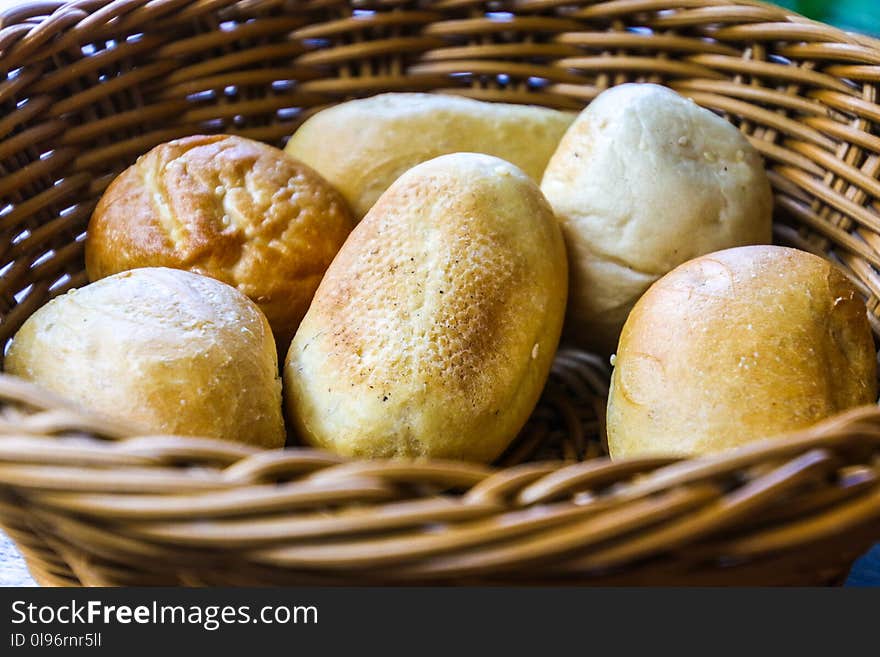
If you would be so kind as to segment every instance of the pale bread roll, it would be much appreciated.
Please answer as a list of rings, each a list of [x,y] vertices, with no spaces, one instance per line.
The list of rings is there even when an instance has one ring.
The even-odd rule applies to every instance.
[[[651,84],[623,84],[601,93],[580,115],[566,133],[546,168],[541,187],[561,222],[568,249],[570,268],[570,296],[565,333],[568,338],[582,346],[606,352],[613,351],[621,328],[634,303],[655,280],[679,264],[697,256],[728,247],[771,241],[772,193],[760,156],[739,131],[725,120],[665,87]]]
[[[352,233],[327,272],[291,346],[284,371],[287,412],[303,440],[350,457],[432,457],[490,462],[505,449],[529,417],[543,388],[556,351],[564,314],[567,274],[564,245],[558,224],[536,184],[511,163],[486,155],[462,153],[439,157],[412,168],[391,186]]]
[[[158,145],[118,176],[104,193],[90,220],[85,250],[86,268],[91,280],[139,267],[162,266],[188,270],[217,279],[239,289],[262,308],[284,354],[322,276],[354,224],[341,196],[313,170],[270,145],[231,135],[196,135]]]
[[[690,455],[717,451],[804,427],[853,406],[876,403],[876,354],[863,300],[845,275],[829,262],[803,251],[775,246],[751,246],[717,252],[685,263],[655,283],[635,306],[624,327],[615,361],[607,414],[608,446],[614,458],[655,454]]]
[[[208,437],[242,442],[262,447],[282,447],[285,439],[276,351],[270,328],[260,309],[236,289],[212,279],[183,271],[161,268],[144,268],[118,274],[55,298],[33,314],[15,335],[5,360],[6,370],[106,416],[132,421],[152,432]]]
[[[348,101],[321,111],[306,120],[290,139],[286,147],[287,153],[311,166],[343,194],[358,220],[364,216],[383,192],[402,174],[415,165],[441,155],[457,152],[474,152],[494,155],[515,164],[537,182],[561,137],[574,118],[573,114],[540,107],[484,102],[456,96],[420,93],[387,93],[364,99]]]

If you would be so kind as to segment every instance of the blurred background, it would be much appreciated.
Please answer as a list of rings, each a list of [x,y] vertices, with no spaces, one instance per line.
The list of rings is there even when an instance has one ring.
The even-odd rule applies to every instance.
[[[865,33],[880,38],[880,0],[773,0],[776,4],[784,6],[812,19],[835,25],[844,29]]]

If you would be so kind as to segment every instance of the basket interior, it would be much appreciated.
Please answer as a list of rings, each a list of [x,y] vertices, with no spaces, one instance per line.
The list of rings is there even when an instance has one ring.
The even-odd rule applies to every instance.
[[[24,320],[51,297],[84,284],[83,245],[89,215],[109,182],[141,153],[166,140],[194,133],[229,132],[281,145],[307,116],[335,102],[386,91],[419,90],[459,94],[481,99],[579,110],[605,87],[644,80],[668,85],[734,122],[766,158],[775,194],[775,240],[832,258],[844,266],[867,299],[872,326],[878,332],[880,220],[880,137],[876,136],[875,81],[880,80],[880,46],[758,3],[720,3],[716,0],[569,2],[556,0],[404,2],[220,2],[26,3],[5,13],[0,34],[0,105],[4,109],[0,129],[0,339],[5,346]],[[528,431],[501,462],[508,463],[540,455],[586,458],[599,453],[608,368],[602,359],[567,351],[558,362],[541,408],[551,406],[562,442]],[[550,455],[539,448],[552,443]]]
[[[0,339],[5,343],[27,316],[51,297],[83,283],[83,238],[90,213],[108,183],[140,154],[162,141],[191,133],[230,132],[281,145],[303,119],[320,108],[347,98],[397,90],[443,91],[484,99],[579,109],[604,88],[625,82],[648,81],[669,85],[733,121],[766,158],[776,196],[777,240],[837,259],[852,276],[866,297],[875,332],[878,326],[880,198],[880,139],[877,135],[876,83],[880,80],[880,48],[873,40],[846,34],[758,3],[711,0],[618,0],[606,2],[548,0],[472,1],[232,1],[94,2],[25,2],[3,14],[0,35],[0,313]]]

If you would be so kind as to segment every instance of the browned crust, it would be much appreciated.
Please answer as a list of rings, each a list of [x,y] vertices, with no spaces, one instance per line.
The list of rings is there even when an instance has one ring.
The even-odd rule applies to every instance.
[[[314,171],[275,148],[255,141],[228,135],[197,135],[165,143],[150,151],[116,178],[104,193],[91,219],[86,247],[86,269],[93,281],[124,270],[150,266],[163,266],[189,270],[216,278],[239,289],[257,303],[267,316],[279,345],[286,348],[301,320],[323,274],[353,226],[350,214],[341,196]]]
[[[831,263],[805,252],[777,246],[749,246],[721,251],[684,263],[654,284],[635,306],[624,327],[618,349],[609,402],[608,423],[609,447],[614,457],[647,453],[701,453],[735,446],[756,439],[806,427],[850,407],[876,402],[877,392],[875,350],[864,303],[852,283]]]

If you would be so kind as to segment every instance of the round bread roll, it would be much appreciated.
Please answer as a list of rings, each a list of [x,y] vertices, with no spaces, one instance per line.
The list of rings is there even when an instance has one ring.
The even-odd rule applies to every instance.
[[[667,88],[651,84],[623,84],[601,93],[580,115],[566,133],[546,168],[541,187],[562,225],[569,254],[570,294],[565,332],[567,338],[580,345],[607,353],[613,351],[621,328],[634,303],[654,281],[679,264],[699,255],[735,246],[771,241],[772,194],[759,154],[732,124]]]
[[[201,436],[243,442],[266,448],[282,447],[285,441],[276,350],[268,322],[257,306],[234,288],[207,277],[167,268],[145,268],[121,273],[55,298],[32,315],[15,335],[5,360],[6,371],[34,382],[105,416],[132,421],[156,433]]]
[[[875,403],[877,398],[876,355],[864,303],[846,276],[828,261],[802,251],[774,246],[754,246],[731,249],[701,257],[680,266],[654,284],[635,306],[624,327],[614,365],[607,415],[608,446],[613,458],[654,454],[689,455],[721,450],[807,426],[853,406]]]
[[[285,152],[313,167],[342,193],[358,220],[366,214],[382,193],[403,173],[417,164],[441,155],[459,152],[478,152],[496,156],[515,164],[538,183],[545,167],[563,134],[574,118],[574,114],[541,107],[485,102],[457,96],[422,93],[387,93],[368,98],[349,101],[323,110],[306,120],[288,142]]]
[[[548,377],[561,330],[567,291],[567,269],[561,232],[550,208],[536,184],[514,165],[494,157],[469,152],[442,156],[412,168],[392,184],[353,232],[328,270],[290,348],[284,372],[287,412],[302,439],[350,457],[430,457],[490,462],[514,439],[531,413]]]
[[[354,225],[344,201],[317,173],[278,149],[252,140],[230,135],[198,136],[179,139],[157,146],[120,174],[106,190],[91,218],[85,250],[87,274],[93,280],[134,268],[156,266],[184,269],[215,278],[240,290],[259,305],[268,319],[280,347],[285,352],[325,270]]]

